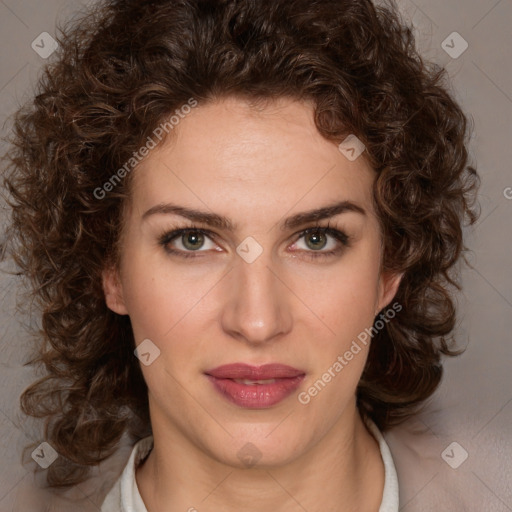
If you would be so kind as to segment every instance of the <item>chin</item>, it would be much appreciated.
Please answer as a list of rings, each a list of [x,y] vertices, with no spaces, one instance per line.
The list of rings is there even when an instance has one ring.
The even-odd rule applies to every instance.
[[[231,431],[233,435],[225,445],[223,450],[219,453],[220,440],[212,446],[212,456],[223,463],[241,469],[255,468],[264,469],[281,466],[291,462],[300,456],[305,449],[306,443],[304,439],[300,439],[295,436],[296,432],[290,432],[283,429],[277,434],[275,425],[262,429],[252,429],[249,433],[246,428],[236,434]]]

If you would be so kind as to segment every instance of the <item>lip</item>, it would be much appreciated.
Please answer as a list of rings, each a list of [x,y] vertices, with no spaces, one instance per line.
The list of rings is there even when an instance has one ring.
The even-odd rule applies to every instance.
[[[252,409],[261,409],[270,407],[282,401],[299,387],[306,373],[290,366],[276,363],[254,366],[242,363],[236,363],[221,366],[204,372],[216,390],[226,399],[240,407]],[[273,382],[252,384],[238,381],[243,380],[256,381],[273,380]]]

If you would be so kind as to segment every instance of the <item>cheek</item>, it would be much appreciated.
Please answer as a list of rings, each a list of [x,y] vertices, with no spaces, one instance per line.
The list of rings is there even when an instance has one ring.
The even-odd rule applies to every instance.
[[[209,292],[220,277],[214,272],[196,269],[192,265],[185,271],[181,265],[173,265],[163,257],[141,253],[132,255],[123,268],[123,294],[126,307],[129,312],[132,327],[137,344],[145,338],[151,339],[162,351],[180,350],[190,343],[175,343],[176,340],[182,341],[188,338],[198,339],[196,332],[206,320],[207,313],[205,309],[210,297]]]
[[[321,336],[321,343],[326,347],[330,346],[339,350],[353,339],[366,328],[371,326],[375,316],[378,299],[379,260],[370,249],[370,247],[353,253],[338,265],[325,272],[323,276],[316,275],[314,282],[311,274],[310,279],[302,280],[297,294],[305,298],[304,302],[310,306],[318,325],[318,318],[322,322],[326,336]],[[317,284],[311,287],[311,281]]]
[[[122,273],[123,291],[123,296],[126,307],[129,312],[130,318],[136,341],[142,338],[159,339],[176,322],[179,317],[183,296],[187,289],[179,282],[172,286],[173,276],[166,273],[164,268],[145,258],[143,254],[139,255],[132,252],[132,257],[126,260]]]
[[[365,365],[371,340],[371,329],[375,316],[375,310],[378,293],[379,260],[358,255],[330,275],[324,286],[316,288],[314,292],[308,294],[308,302],[313,305],[322,323],[321,325],[316,317],[309,325],[309,330],[313,331],[313,323],[321,328],[322,335],[317,334],[313,343],[309,348],[308,360],[311,364],[311,376],[298,398],[299,402],[305,406],[304,413],[311,425],[316,425],[319,433],[340,416],[349,402],[353,397]],[[318,417],[326,418],[318,425]]]

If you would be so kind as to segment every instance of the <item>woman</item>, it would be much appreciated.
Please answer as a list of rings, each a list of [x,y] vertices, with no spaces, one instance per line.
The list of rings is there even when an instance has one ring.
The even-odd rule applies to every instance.
[[[114,453],[124,432],[135,444],[128,462],[101,505],[103,511],[357,510],[398,511],[398,486],[393,461],[382,432],[413,414],[438,386],[442,375],[441,355],[457,355],[450,343],[456,315],[450,289],[457,285],[455,267],[463,251],[462,224],[476,221],[472,205],[477,173],[467,165],[466,118],[444,86],[444,72],[419,58],[410,32],[391,5],[378,7],[365,0],[280,1],[222,0],[104,1],[65,32],[56,61],[47,69],[34,102],[18,112],[6,186],[11,196],[17,264],[29,279],[42,310],[42,334],[37,362],[44,364],[47,375],[24,391],[20,401],[26,414],[47,418],[46,440],[59,456],[47,469],[48,485],[61,488],[84,481],[88,470]]]

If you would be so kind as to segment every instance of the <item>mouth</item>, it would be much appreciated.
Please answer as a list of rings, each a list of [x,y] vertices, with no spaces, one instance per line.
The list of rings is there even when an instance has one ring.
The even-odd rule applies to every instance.
[[[258,367],[241,363],[220,366],[204,373],[213,385],[215,390],[228,401],[242,408],[255,409],[269,408],[285,399],[299,387],[305,376],[305,372],[289,366],[275,363],[263,365]]]

